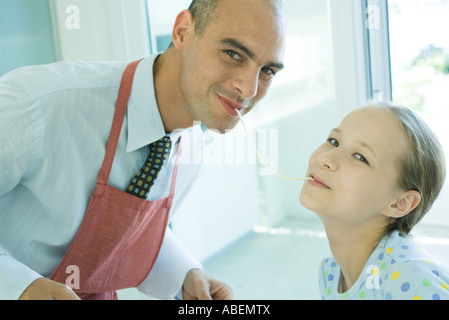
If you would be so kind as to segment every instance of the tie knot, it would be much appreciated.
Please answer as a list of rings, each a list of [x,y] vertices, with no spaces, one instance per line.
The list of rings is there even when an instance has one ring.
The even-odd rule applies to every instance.
[[[171,141],[170,137],[164,136],[164,137],[150,144],[150,148],[151,152],[156,152],[156,154],[169,154],[171,149]]]

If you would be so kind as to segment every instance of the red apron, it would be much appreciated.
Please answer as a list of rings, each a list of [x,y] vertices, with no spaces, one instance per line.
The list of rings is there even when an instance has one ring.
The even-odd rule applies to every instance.
[[[159,253],[164,237],[173,200],[180,153],[179,146],[169,197],[152,202],[138,198],[112,187],[107,184],[127,107],[132,87],[135,71],[140,60],[129,65],[123,75],[116,106],[115,114],[104,160],[93,194],[80,228],[73,242],[57,268],[51,276],[52,280],[65,284],[70,276],[74,266],[79,272],[79,288],[73,288],[81,299],[92,300],[108,300],[117,299],[116,290],[135,287],[144,281],[152,269]]]

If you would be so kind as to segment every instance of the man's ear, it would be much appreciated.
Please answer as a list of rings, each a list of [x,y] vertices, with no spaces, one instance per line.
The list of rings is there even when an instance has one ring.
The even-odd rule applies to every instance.
[[[400,218],[406,215],[412,211],[418,206],[421,201],[421,195],[419,192],[412,190],[405,192],[391,204],[389,208],[386,208],[383,212],[384,215],[393,218]]]
[[[178,50],[182,50],[185,46],[187,37],[190,33],[194,31],[194,27],[193,16],[189,10],[184,10],[179,13],[175,21],[172,34],[172,42]]]

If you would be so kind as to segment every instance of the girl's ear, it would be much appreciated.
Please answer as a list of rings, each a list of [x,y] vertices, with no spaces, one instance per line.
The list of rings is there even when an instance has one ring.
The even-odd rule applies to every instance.
[[[418,191],[411,190],[404,193],[388,208],[383,211],[383,215],[393,218],[400,218],[406,215],[412,211],[418,206],[421,201],[421,195]]]
[[[183,10],[177,17],[173,28],[172,37],[172,41],[175,46],[178,50],[182,50],[185,46],[186,42],[186,38],[191,30],[195,29],[194,28],[193,16],[189,10]]]

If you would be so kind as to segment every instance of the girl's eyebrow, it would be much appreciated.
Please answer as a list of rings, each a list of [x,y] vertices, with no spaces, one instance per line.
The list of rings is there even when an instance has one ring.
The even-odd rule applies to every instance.
[[[334,133],[341,134],[342,132],[342,130],[338,128],[334,128],[329,132],[331,133],[336,132]]]

